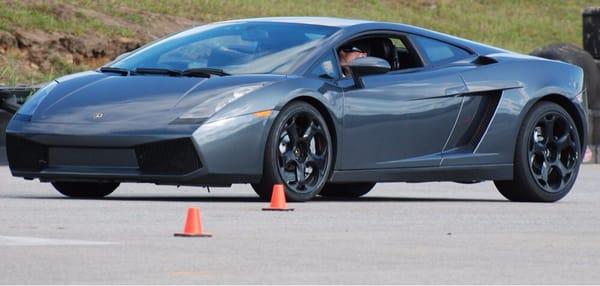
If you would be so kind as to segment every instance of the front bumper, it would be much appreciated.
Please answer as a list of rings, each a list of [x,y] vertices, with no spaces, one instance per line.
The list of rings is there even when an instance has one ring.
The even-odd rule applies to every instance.
[[[203,124],[199,126],[187,125],[170,125],[159,128],[150,128],[144,125],[102,124],[63,124],[31,122],[12,120],[7,127],[7,155],[12,175],[31,179],[38,178],[42,181],[101,181],[124,182],[146,182],[159,184],[224,186],[236,183],[256,183],[261,179],[265,145],[269,128],[277,112],[273,112],[269,118],[257,117],[253,115],[245,115]]]

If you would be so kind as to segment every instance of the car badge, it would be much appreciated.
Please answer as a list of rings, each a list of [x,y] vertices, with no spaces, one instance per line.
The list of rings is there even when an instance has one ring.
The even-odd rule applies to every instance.
[[[100,112],[96,112],[94,116],[94,120],[99,120],[103,118],[104,114]]]

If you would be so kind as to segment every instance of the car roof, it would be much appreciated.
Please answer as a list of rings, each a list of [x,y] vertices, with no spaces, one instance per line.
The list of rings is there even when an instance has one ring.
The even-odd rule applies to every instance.
[[[353,19],[329,17],[294,16],[288,17],[265,17],[257,18],[239,19],[221,22],[221,23],[234,22],[271,22],[284,23],[307,24],[335,27],[345,30],[350,30],[355,31],[374,29],[387,29],[403,31],[404,32],[417,34],[456,44],[467,46],[481,54],[486,54],[496,52],[507,52],[504,50],[499,50],[498,48],[475,42],[454,36],[420,27],[402,23],[388,22],[360,19]]]
[[[227,22],[274,22],[285,23],[308,24],[319,25],[324,26],[337,27],[341,28],[360,24],[371,23],[376,23],[375,21],[356,19],[351,19],[328,17],[304,17],[301,16],[297,17],[271,17],[253,18],[232,20]]]

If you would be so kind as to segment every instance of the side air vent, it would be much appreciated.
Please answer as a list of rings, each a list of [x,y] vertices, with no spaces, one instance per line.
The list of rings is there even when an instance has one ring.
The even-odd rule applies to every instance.
[[[473,151],[482,139],[490,123],[501,98],[502,90],[496,90],[494,91],[479,92],[464,95],[463,107],[461,109],[461,113],[457,119],[457,123],[455,131],[452,136],[447,145],[447,149],[459,148],[464,151],[469,150]]]
[[[152,174],[179,175],[185,174],[201,168],[202,165],[192,141],[188,138],[169,140],[135,146],[136,155],[140,169],[143,173]]]
[[[500,96],[495,94],[490,94],[483,97],[482,103],[482,107],[478,115],[476,127],[470,143],[473,148],[477,147],[489,125],[500,100]]]
[[[472,62],[473,64],[480,65],[487,65],[497,63],[497,60],[494,59],[490,57],[484,56],[479,56],[474,60]]]
[[[6,136],[6,147],[7,157],[10,167],[15,170],[28,171],[40,171],[48,166],[48,148],[43,145],[24,138],[8,134]]]

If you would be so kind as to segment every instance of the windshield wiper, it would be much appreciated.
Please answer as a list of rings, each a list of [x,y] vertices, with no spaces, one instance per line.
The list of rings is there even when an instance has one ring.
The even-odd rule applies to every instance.
[[[192,69],[187,69],[181,72],[182,77],[183,76],[205,76],[209,77],[210,75],[225,76],[229,76],[230,74],[225,72],[221,69],[211,68],[190,68]]]
[[[181,72],[178,70],[169,69],[165,68],[145,68],[141,67],[143,68],[136,68],[133,72],[133,74],[150,74],[163,75],[176,76],[180,76]]]
[[[107,72],[118,73],[124,76],[128,75],[131,72],[127,69],[114,67],[106,66],[104,67],[102,67],[98,70],[101,72]]]
[[[136,68],[131,74],[153,74],[158,75],[181,76],[190,76],[209,77],[212,75],[224,76],[228,76],[229,74],[220,69],[208,68],[193,68],[182,71],[174,69],[162,68],[146,68],[142,67],[140,68]]]

